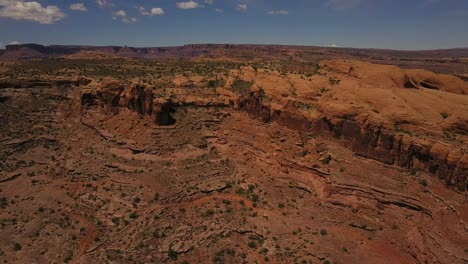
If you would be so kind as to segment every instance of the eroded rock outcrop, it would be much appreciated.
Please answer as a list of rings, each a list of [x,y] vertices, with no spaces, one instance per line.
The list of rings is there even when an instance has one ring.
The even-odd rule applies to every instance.
[[[155,98],[151,89],[143,85],[136,83],[126,86],[118,80],[110,78],[106,78],[100,83],[95,83],[83,88],[81,99],[81,105],[84,107],[89,107],[95,105],[97,105],[102,108],[105,112],[115,114],[119,112],[120,108],[127,108],[139,113],[142,116],[148,116],[156,123],[162,125],[170,123],[169,113],[171,106],[170,101],[159,98]]]
[[[139,83],[134,83],[126,85],[115,79],[108,78],[99,83],[93,83],[82,89],[81,102],[82,106],[87,107],[97,105],[102,108],[105,112],[114,114],[119,112],[119,108],[126,108],[137,112],[142,116],[149,116],[157,125],[170,125],[174,123],[171,112],[174,112],[177,107],[184,106],[211,107],[217,106],[224,107],[232,105],[234,101],[227,95],[222,95],[212,91],[201,90],[173,89],[168,89],[154,90],[147,85]]]
[[[346,60],[327,60],[321,62],[320,66],[328,70],[337,72],[342,74],[346,74],[353,78],[362,79],[367,83],[374,85],[377,87],[398,87],[402,88],[427,89],[439,90],[459,94],[468,94],[468,84],[456,76],[443,74],[437,74],[426,70],[414,69],[402,69],[395,66],[387,65],[377,65],[366,62]]]
[[[239,78],[243,78],[248,82],[256,84],[245,94],[236,94],[229,86],[229,82],[224,88],[212,89],[195,87],[189,88],[154,88],[141,83],[124,84],[116,80],[106,79],[100,83],[91,83],[82,92],[82,106],[99,105],[105,111],[116,114],[121,107],[137,112],[142,116],[149,116],[157,125],[169,125],[174,123],[171,113],[181,106],[214,107],[229,107],[247,112],[253,117],[266,122],[275,122],[295,130],[319,133],[328,132],[336,138],[341,140],[357,155],[407,169],[427,171],[435,175],[447,184],[465,192],[468,186],[468,156],[465,146],[468,120],[466,113],[466,84],[456,77],[440,75],[414,70],[403,70],[396,67],[383,65],[375,66],[364,62],[344,61],[323,61],[320,74],[311,78],[311,82],[319,85],[327,84],[332,86],[314,92],[310,86],[296,76],[283,77],[278,74],[255,71],[247,68],[232,74]],[[424,96],[424,101],[408,101],[415,100]]]
[[[353,120],[322,117],[318,120],[310,120],[296,111],[273,109],[263,104],[261,93],[252,92],[248,97],[241,99],[240,108],[246,111],[254,117],[266,122],[275,121],[292,129],[304,131],[312,131],[320,133],[326,131],[330,132],[334,137],[340,139],[358,155],[392,165],[396,165],[404,168],[427,171],[437,176],[449,186],[453,186],[462,191],[466,191],[468,187],[468,155],[464,152],[463,148],[457,147],[449,143],[436,140],[422,139],[394,131],[388,130],[380,126],[374,126],[370,124],[361,124]]]

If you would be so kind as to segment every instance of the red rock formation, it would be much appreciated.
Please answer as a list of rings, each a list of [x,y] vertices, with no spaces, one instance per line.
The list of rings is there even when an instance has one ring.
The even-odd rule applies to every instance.
[[[172,89],[171,92],[180,93],[177,97],[172,94],[168,93],[161,97],[154,96],[153,90],[144,84],[136,83],[125,86],[118,80],[107,78],[99,84],[93,84],[89,87],[85,87],[81,96],[81,103],[85,108],[96,104],[103,108],[106,112],[114,114],[118,112],[120,108],[126,108],[139,113],[142,116],[149,116],[157,125],[168,125],[174,123],[170,113],[176,108],[180,106],[196,106],[200,107],[225,106],[229,106],[232,102],[227,96],[223,96],[210,94],[197,93],[197,91],[192,91],[188,93],[184,90],[180,90]]]
[[[466,191],[468,187],[468,155],[464,154],[462,150],[437,142],[419,139],[392,131],[385,130],[381,127],[374,127],[370,125],[362,126],[355,121],[343,119],[331,119],[324,117],[318,121],[314,122],[296,112],[288,111],[273,110],[262,103],[263,99],[260,93],[254,91],[246,98],[242,98],[239,104],[240,108],[246,111],[252,116],[266,122],[275,121],[292,129],[318,133],[329,132],[336,138],[340,139],[358,155],[392,165],[396,165],[404,168],[423,170],[435,175],[445,182],[446,186],[453,186],[462,191]]]
[[[323,112],[321,118],[315,119],[305,116],[298,109],[293,102],[286,104],[279,108],[273,108],[265,102],[265,92],[261,90],[251,92],[247,96],[235,97],[215,93],[207,95],[198,90],[173,89],[157,99],[151,89],[141,84],[133,84],[127,88],[117,80],[105,79],[95,91],[82,93],[82,105],[89,105],[92,100],[96,101],[107,111],[115,113],[122,107],[138,112],[142,116],[150,116],[155,123],[161,125],[167,125],[172,123],[170,112],[176,107],[184,105],[192,105],[201,107],[210,106],[230,106],[247,112],[252,116],[266,122],[276,122],[289,128],[302,131],[319,133],[328,132],[341,141],[358,155],[392,165],[396,165],[407,169],[424,170],[437,176],[449,186],[453,186],[462,191],[466,191],[468,184],[468,155],[461,149],[449,143],[429,138],[425,139],[412,136],[375,122],[358,120],[344,112],[340,115],[335,112],[331,114]],[[467,127],[463,122],[453,121],[453,126],[465,132]],[[449,87],[445,84],[441,83],[441,87]]]

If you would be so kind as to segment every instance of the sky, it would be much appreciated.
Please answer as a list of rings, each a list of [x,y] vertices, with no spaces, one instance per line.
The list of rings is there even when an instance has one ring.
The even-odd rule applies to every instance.
[[[58,44],[73,45],[110,45],[142,47],[171,46],[202,43],[265,44],[279,44],[370,48],[383,48],[411,50],[468,47],[468,0],[35,0],[0,0],[0,47],[16,43],[37,43],[45,45]]]

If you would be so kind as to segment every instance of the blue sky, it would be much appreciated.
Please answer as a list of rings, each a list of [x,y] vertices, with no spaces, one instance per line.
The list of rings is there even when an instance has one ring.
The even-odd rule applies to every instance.
[[[0,45],[13,43],[68,44],[149,46],[167,46],[197,43],[235,43],[307,45],[374,48],[411,49],[429,49],[463,47],[468,47],[468,0],[69,0],[0,0]]]

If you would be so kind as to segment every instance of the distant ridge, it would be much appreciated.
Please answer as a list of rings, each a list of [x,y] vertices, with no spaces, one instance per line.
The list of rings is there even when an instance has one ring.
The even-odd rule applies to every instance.
[[[336,56],[358,58],[378,58],[382,57],[389,58],[426,58],[431,59],[454,58],[468,58],[468,48],[463,48],[432,50],[410,51],[382,49],[335,48],[331,47],[303,46],[281,45],[262,45],[240,44],[191,44],[182,46],[160,47],[147,47],[139,48],[123,46],[98,46],[76,45],[52,45],[46,46],[32,43],[26,44],[7,45],[5,50],[0,50],[0,60],[23,60],[41,58],[58,58],[82,52],[95,52],[112,55],[117,57],[158,59],[159,58],[189,58],[201,56],[213,56],[223,51],[241,52],[244,56],[250,55],[256,57],[260,56],[263,57],[283,55],[285,59],[293,53],[298,54],[311,54],[327,56],[333,55]]]

